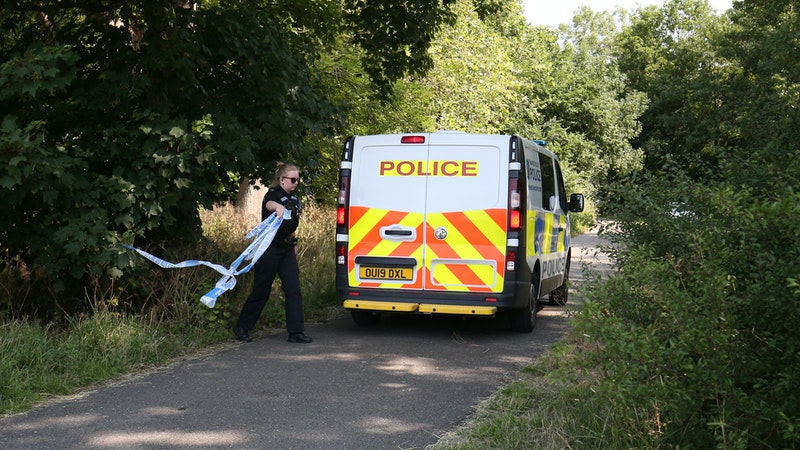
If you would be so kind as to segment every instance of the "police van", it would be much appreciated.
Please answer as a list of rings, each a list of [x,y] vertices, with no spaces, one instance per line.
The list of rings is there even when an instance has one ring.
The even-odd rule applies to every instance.
[[[359,326],[376,322],[381,313],[447,314],[464,316],[491,317],[507,311],[513,331],[530,332],[534,327],[538,300],[549,294],[551,302],[567,303],[570,256],[570,213],[583,211],[583,194],[567,196],[557,157],[540,142],[516,136],[470,134],[444,131],[431,133],[353,136],[345,141],[340,170],[336,236],[336,283],[338,296]]]

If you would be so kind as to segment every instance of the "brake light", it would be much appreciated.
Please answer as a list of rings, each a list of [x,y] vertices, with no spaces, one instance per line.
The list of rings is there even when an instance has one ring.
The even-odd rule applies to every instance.
[[[340,266],[346,265],[348,248],[348,242],[347,235],[349,234],[348,223],[349,219],[348,210],[350,182],[350,171],[349,162],[345,159],[350,154],[350,150],[352,143],[352,139],[347,142],[339,178],[339,189],[337,201],[336,226],[337,230],[336,259],[336,264]]]
[[[425,142],[425,136],[417,135],[410,135],[408,136],[402,136],[401,139],[401,143],[406,144],[424,144]]]
[[[518,231],[521,227],[522,223],[521,210],[521,196],[518,188],[520,179],[511,177],[509,179],[509,198],[508,202],[509,212],[509,227],[510,231]]]
[[[519,210],[513,210],[511,211],[510,220],[510,227],[513,229],[517,229],[521,228],[521,214]]]
[[[340,176],[340,188],[337,201],[337,225],[346,226],[348,218],[347,208],[350,179],[349,174],[345,175],[343,172]]]

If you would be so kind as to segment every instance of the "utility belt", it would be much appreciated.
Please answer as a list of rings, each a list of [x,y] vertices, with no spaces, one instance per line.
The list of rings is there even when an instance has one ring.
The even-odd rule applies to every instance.
[[[287,248],[295,246],[299,240],[298,237],[291,236],[281,239],[275,239],[271,245],[280,248]]]

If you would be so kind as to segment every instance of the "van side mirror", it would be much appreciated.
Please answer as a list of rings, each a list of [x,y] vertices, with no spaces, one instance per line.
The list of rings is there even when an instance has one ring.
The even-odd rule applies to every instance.
[[[569,203],[568,208],[569,211],[578,213],[584,211],[584,198],[583,194],[571,194]]]

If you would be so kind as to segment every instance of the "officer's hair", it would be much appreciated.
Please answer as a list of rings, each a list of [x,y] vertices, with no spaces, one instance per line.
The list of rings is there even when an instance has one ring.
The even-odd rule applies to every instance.
[[[295,165],[290,163],[286,163],[278,162],[277,165],[277,169],[275,173],[274,186],[279,186],[281,177],[282,177],[287,173],[291,171],[298,171],[299,173],[299,168]]]

